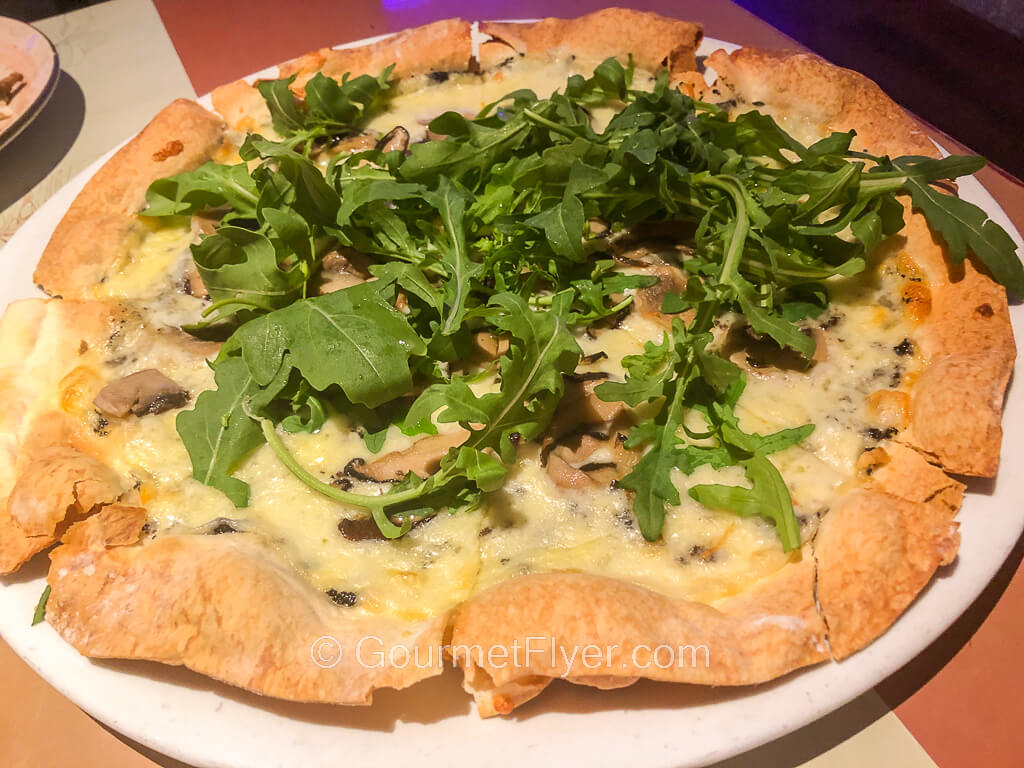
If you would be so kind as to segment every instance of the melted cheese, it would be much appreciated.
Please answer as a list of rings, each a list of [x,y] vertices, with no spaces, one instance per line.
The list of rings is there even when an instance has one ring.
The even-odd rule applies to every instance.
[[[184,290],[186,275],[192,267],[190,245],[199,240],[185,217],[168,217],[162,220],[139,217],[136,229],[139,241],[96,288],[94,295],[98,298],[128,299],[136,303],[158,324],[176,327],[197,322],[206,304],[203,300],[189,295]]]

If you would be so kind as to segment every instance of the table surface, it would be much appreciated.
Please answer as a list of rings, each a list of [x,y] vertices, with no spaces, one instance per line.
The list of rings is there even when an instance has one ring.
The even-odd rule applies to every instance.
[[[451,16],[478,18],[524,18],[550,15],[575,16],[609,4],[587,0],[475,0],[310,0],[300,6],[271,0],[114,0],[36,23],[57,45],[63,71],[56,94],[34,124],[0,153],[0,246],[55,191],[103,152],[139,130],[156,111],[173,98],[207,92],[215,86],[315,48],[389,32]],[[1007,766],[1018,764],[1024,747],[1019,689],[1024,680],[1024,577],[1019,571],[1023,543],[1018,542],[1013,554],[978,601],[933,645],[878,687],[833,714],[782,739],[722,764],[730,766],[902,766]],[[135,768],[182,765],[132,744],[95,722],[48,686],[0,640],[0,765],[15,768],[75,765],[79,768]],[[798,48],[798,44],[737,6],[723,0],[620,0],[620,4],[702,22],[707,35],[746,45]],[[1020,229],[1024,229],[1024,184],[991,167],[978,175]],[[935,130],[932,135],[952,151],[969,151]]]

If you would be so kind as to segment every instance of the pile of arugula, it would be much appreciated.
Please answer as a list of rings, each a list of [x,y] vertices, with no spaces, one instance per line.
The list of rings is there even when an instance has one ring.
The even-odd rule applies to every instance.
[[[640,530],[652,542],[661,535],[666,506],[680,503],[671,471],[691,472],[700,465],[744,467],[751,488],[699,484],[689,494],[708,506],[772,520],[787,551],[801,546],[799,528],[786,487],[767,455],[805,439],[812,425],[764,436],[741,431],[734,410],[746,382],[742,370],[708,349],[714,320],[726,312],[741,312],[755,332],[810,358],[815,344],[797,324],[828,306],[827,280],[863,271],[870,250],[904,226],[900,194],[908,194],[959,263],[971,252],[1016,296],[1024,296],[1024,273],[1009,236],[976,207],[929,185],[978,171],[981,157],[874,157],[849,149],[854,133],[836,133],[805,148],[767,116],[753,111],[730,120],[724,111],[670,88],[664,71],[649,92],[632,88],[632,70],[609,58],[588,78],[572,76],[563,91],[544,99],[521,89],[487,107],[473,120],[451,111],[434,118],[429,130],[446,138],[412,145],[407,152],[374,150],[334,154],[322,172],[316,163],[387,105],[389,72],[337,81],[318,75],[307,84],[304,102],[293,97],[289,79],[260,83],[279,140],[248,135],[236,165],[213,164],[156,182],[149,188],[147,216],[223,212],[217,230],[193,247],[194,260],[213,302],[191,332],[228,339],[214,364],[216,389],[202,393],[176,423],[198,480],[221,490],[240,508],[248,503],[249,487],[231,474],[248,454],[265,441],[293,474],[319,493],[369,511],[386,537],[401,536],[418,517],[475,506],[483,494],[500,487],[519,445],[542,436],[581,357],[574,334],[628,307],[631,289],[652,285],[653,277],[617,273],[607,243],[589,224],[596,218],[614,235],[650,222],[673,221],[689,227],[691,252],[680,265],[689,276],[684,294],[666,297],[664,312],[694,311],[688,324],[676,318],[663,340],[624,360],[626,381],[602,383],[595,391],[602,400],[654,404],[654,416],[633,426],[626,445],[645,452],[620,485],[631,491]],[[378,452],[391,425],[411,435],[436,432],[435,422],[457,422],[471,434],[464,444],[447,452],[437,473],[423,479],[412,474],[380,495],[359,494],[324,483],[294,460],[280,433],[318,430],[333,409],[365,428],[367,449]],[[321,296],[311,296],[324,254],[346,246],[372,258],[374,280]],[[464,367],[474,331],[486,329],[510,342],[497,364],[500,391],[477,396],[470,385],[482,373]],[[621,107],[602,132],[593,128],[590,107],[612,104]],[[695,433],[683,423],[688,413],[698,412],[707,428]]]

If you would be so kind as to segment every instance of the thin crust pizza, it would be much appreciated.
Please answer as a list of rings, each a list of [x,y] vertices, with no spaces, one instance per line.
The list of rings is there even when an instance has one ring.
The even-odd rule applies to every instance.
[[[212,93],[213,112],[184,99],[171,104],[92,177],[59,224],[36,267],[35,281],[51,297],[13,303],[2,319],[2,435],[8,456],[0,483],[0,572],[9,573],[51,546],[45,618],[82,655],[175,663],[257,693],[298,701],[367,704],[378,687],[403,688],[456,663],[483,716],[508,713],[558,679],[607,690],[644,678],[711,685],[755,685],[812,664],[846,658],[885,632],[939,569],[956,558],[963,476],[994,477],[999,464],[1002,400],[1015,356],[1006,293],[1024,294],[1024,274],[1010,238],[980,210],[956,197],[953,180],[980,168],[979,158],[941,157],[916,123],[866,78],[805,53],[742,49],[697,60],[700,25],[611,8],[577,19],[515,24],[445,20],[357,48],[318,50],[281,65],[279,79],[227,84]]]

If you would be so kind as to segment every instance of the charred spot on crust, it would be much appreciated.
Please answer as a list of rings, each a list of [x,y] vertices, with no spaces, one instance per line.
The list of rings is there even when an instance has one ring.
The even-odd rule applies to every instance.
[[[161,149],[152,155],[152,159],[156,162],[163,162],[172,157],[179,155],[184,149],[183,143],[179,140],[175,139],[170,141]]]
[[[443,83],[449,80],[450,76],[450,73],[446,71],[432,71],[428,73],[428,78],[437,83]]]
[[[355,606],[358,600],[358,594],[351,591],[342,591],[331,588],[326,591],[327,596],[336,604],[340,606],[349,607]]]
[[[914,351],[914,347],[912,343],[908,338],[904,338],[899,344],[893,347],[894,352],[898,355],[903,356],[912,355]]]
[[[987,303],[983,303],[976,308],[976,312],[980,315],[984,317],[989,318],[994,315],[994,311],[992,307]]]

